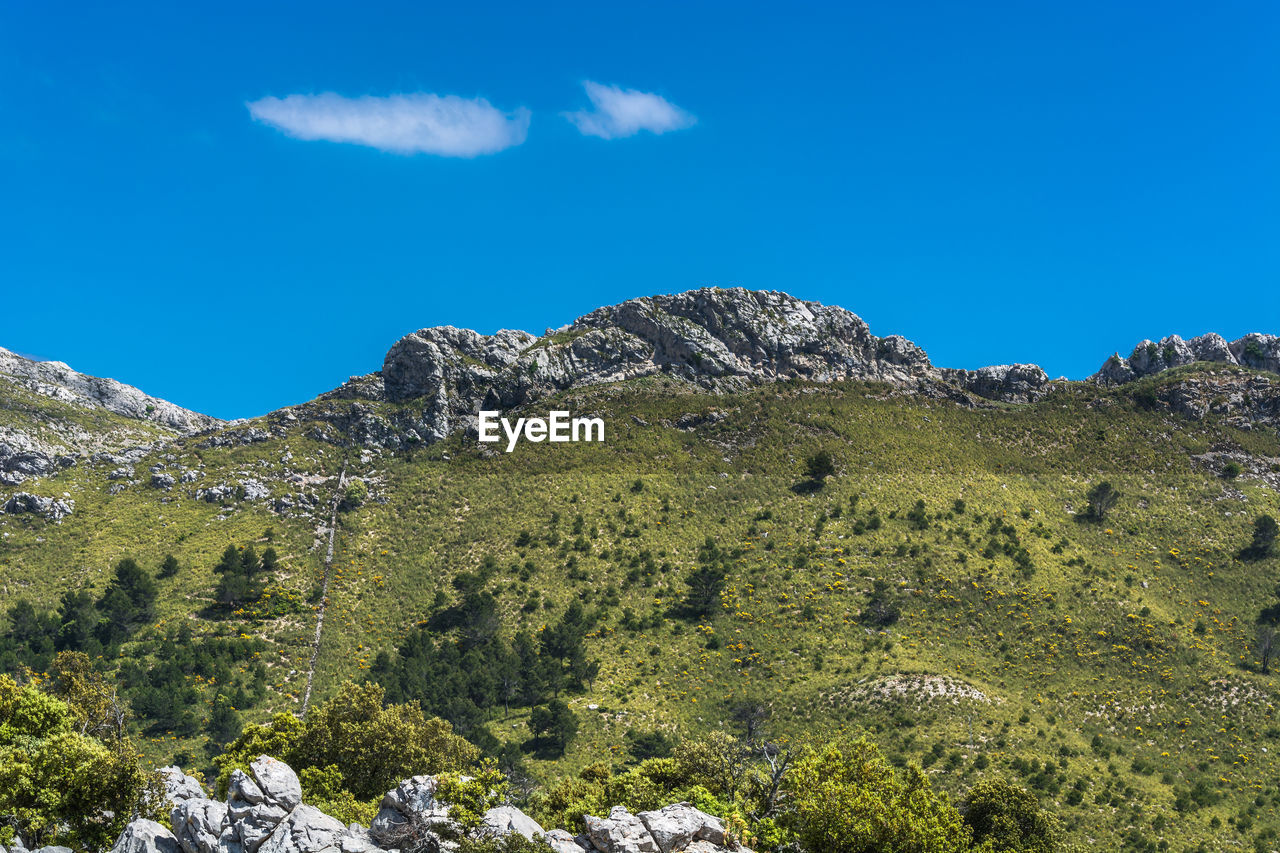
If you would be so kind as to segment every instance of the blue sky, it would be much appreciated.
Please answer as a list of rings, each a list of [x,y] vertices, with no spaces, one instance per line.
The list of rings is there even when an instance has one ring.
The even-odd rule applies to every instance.
[[[0,10],[0,347],[60,360],[220,417],[248,416],[304,400],[378,366],[393,340],[424,325],[542,330],[623,298],[716,284],[780,290],[855,310],[877,334],[904,333],[945,367],[1035,360],[1053,375],[1081,377],[1143,337],[1280,330],[1280,7],[1272,2],[877,3],[237,4],[11,2]]]

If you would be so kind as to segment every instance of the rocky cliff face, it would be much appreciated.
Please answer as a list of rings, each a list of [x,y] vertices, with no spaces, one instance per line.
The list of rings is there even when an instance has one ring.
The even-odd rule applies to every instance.
[[[387,400],[422,402],[421,416],[413,428],[421,439],[432,441],[473,425],[478,409],[508,409],[568,389],[660,374],[711,391],[737,391],[758,383],[794,379],[825,383],[853,379],[879,381],[906,388],[945,384],[988,399],[1025,402],[1041,397],[1049,379],[1036,365],[999,366],[975,371],[943,370],[934,367],[923,350],[902,336],[875,337],[862,319],[842,308],[799,300],[784,293],[712,288],[671,295],[639,298],[593,311],[567,326],[539,337],[507,329],[489,337],[451,327],[425,328],[398,341],[387,354],[381,374]],[[350,383],[346,396],[370,397],[367,377]]]
[[[1138,344],[1126,359],[1115,353],[1090,379],[1101,384],[1116,385],[1194,362],[1207,362],[1237,365],[1257,370],[1280,373],[1280,337],[1266,334],[1252,333],[1229,343],[1215,332],[1186,340],[1174,334],[1155,342],[1146,339]]]
[[[148,395],[136,388],[111,379],[94,377],[77,372],[62,362],[38,362],[25,358],[0,347],[0,381],[10,382],[42,396],[84,407],[99,407],[126,417],[151,423],[184,434],[220,426],[224,421],[185,409],[167,401]]]
[[[180,407],[119,382],[80,374],[61,362],[36,362],[0,348],[0,400],[9,403],[5,417],[0,417],[0,485],[18,485],[28,478],[48,475],[92,453],[116,451],[165,436],[187,434],[223,425],[222,421]],[[103,413],[119,416],[113,420],[91,417]]]

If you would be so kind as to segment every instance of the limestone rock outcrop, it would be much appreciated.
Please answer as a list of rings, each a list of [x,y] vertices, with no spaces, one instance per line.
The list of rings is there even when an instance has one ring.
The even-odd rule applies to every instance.
[[[51,521],[59,521],[73,513],[75,505],[75,501],[69,498],[57,498],[37,495],[25,492],[16,492],[8,498],[0,508],[4,513],[11,514],[32,513],[43,517]]]
[[[0,347],[0,377],[20,386],[28,391],[63,402],[85,407],[98,407],[133,419],[152,422],[180,433],[191,433],[222,425],[221,420],[185,409],[167,401],[148,395],[136,388],[112,379],[89,376],[78,372],[62,362],[35,361]]]
[[[1180,366],[1197,362],[1218,363],[1241,366],[1256,370],[1280,373],[1280,336],[1252,333],[1230,342],[1214,332],[1186,340],[1174,334],[1156,342],[1145,340],[1136,345],[1127,359],[1115,354],[1089,379],[1103,385],[1118,385]]]
[[[478,409],[508,410],[564,390],[659,375],[702,389],[721,392],[743,390],[759,383],[793,380],[816,382],[868,380],[910,389],[941,384],[996,401],[1025,402],[1042,397],[1050,380],[1035,365],[1005,365],[974,371],[936,369],[920,347],[900,336],[875,337],[863,319],[842,308],[803,301],[780,292],[708,288],[683,293],[640,298],[595,310],[564,327],[539,336],[504,329],[491,336],[452,327],[426,328],[402,338],[387,353],[380,376],[384,399],[417,405],[419,414],[398,427],[429,443],[474,426]],[[378,398],[376,377],[358,377],[322,400]],[[359,430],[373,436],[391,425],[367,423]]]
[[[136,819],[123,830],[111,853],[385,853],[393,851],[440,853],[454,850],[464,830],[449,816],[450,806],[438,798],[439,778],[430,775],[407,778],[386,794],[370,827],[346,825],[303,801],[299,778],[287,764],[262,755],[245,770],[232,771],[225,803],[206,797],[200,782],[174,766],[161,769],[173,832],[148,819]],[[731,843],[722,821],[684,802],[633,815],[620,805],[613,808],[607,818],[584,816],[584,831],[577,837],[562,829],[548,831],[514,805],[490,807],[473,833],[476,837],[499,837],[514,834],[545,844],[556,853],[723,853],[727,850],[748,851]],[[26,853],[16,847],[8,853]]]

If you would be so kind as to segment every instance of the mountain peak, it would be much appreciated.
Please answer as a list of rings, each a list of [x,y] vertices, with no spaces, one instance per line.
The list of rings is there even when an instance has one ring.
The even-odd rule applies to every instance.
[[[508,409],[564,390],[661,374],[713,393],[741,390],[755,384],[793,379],[815,382],[867,380],[967,399],[966,392],[994,399],[1024,401],[1041,396],[1049,378],[1035,365],[1006,365],[974,371],[936,369],[922,348],[899,335],[876,337],[863,319],[843,308],[802,300],[782,292],[710,287],[673,294],[641,297],[591,311],[571,324],[538,337],[526,332],[503,330],[489,336],[448,326],[423,329],[402,338],[388,351],[381,374],[386,397],[394,401],[423,400],[422,417],[413,428],[430,441],[471,425],[479,409]]]

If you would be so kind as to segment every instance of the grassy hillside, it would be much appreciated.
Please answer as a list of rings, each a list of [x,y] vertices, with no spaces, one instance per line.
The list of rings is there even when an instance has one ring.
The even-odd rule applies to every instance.
[[[1239,450],[1265,472],[1280,462],[1280,441],[1273,429],[1239,430],[1210,415],[1200,422],[1137,404],[1132,393],[1066,382],[1036,405],[968,408],[867,384],[769,386],[736,396],[700,394],[676,383],[653,379],[572,392],[544,406],[600,415],[608,424],[605,444],[521,444],[510,455],[461,436],[406,452],[343,446],[340,431],[307,406],[258,424],[261,439],[225,448],[179,442],[138,467],[138,480],[113,494],[103,469],[80,465],[27,490],[75,497],[76,513],[58,525],[30,516],[0,516],[0,591],[52,610],[65,590],[83,585],[101,593],[117,560],[131,555],[152,572],[172,553],[181,569],[160,583],[155,620],[124,643],[122,657],[155,659],[161,637],[185,623],[197,637],[258,638],[221,684],[198,683],[202,703],[233,684],[252,698],[245,720],[300,707],[320,594],[328,517],[342,467],[367,484],[368,498],[340,512],[315,678],[315,700],[331,695],[344,680],[366,677],[376,658],[460,599],[459,575],[475,574],[498,601],[504,635],[544,629],[578,601],[591,617],[587,648],[600,670],[586,689],[566,696],[582,727],[563,759],[530,759],[534,772],[548,779],[608,757],[625,760],[627,731],[732,729],[731,709],[745,700],[767,706],[772,737],[795,740],[841,733],[867,733],[897,760],[926,765],[938,785],[957,794],[992,773],[1028,785],[1065,817],[1074,839],[1110,849],[1216,850],[1235,840],[1262,851],[1280,847],[1277,680],[1258,671],[1254,621],[1276,598],[1280,559],[1237,560],[1258,514],[1280,515],[1280,496],[1251,472],[1229,480],[1205,453]],[[228,544],[275,548],[282,562],[270,585],[274,602],[234,612],[211,608],[218,557]],[[681,608],[689,576],[710,546],[730,568],[713,614],[694,619]],[[203,734],[151,731],[148,743],[156,762],[178,755],[200,764]],[[1089,486],[1107,479],[1122,495],[1104,522],[1080,521]],[[528,708],[496,709],[487,726],[500,741],[526,741]],[[251,480],[267,486],[269,499],[195,500],[196,489]],[[804,460],[820,448],[833,452],[838,472],[817,490],[804,484]],[[198,479],[166,491],[148,484],[150,462],[201,471]],[[281,516],[269,506],[286,495],[294,505]],[[265,686],[252,687],[255,663],[265,674]],[[1176,381],[1187,369],[1145,383]]]

